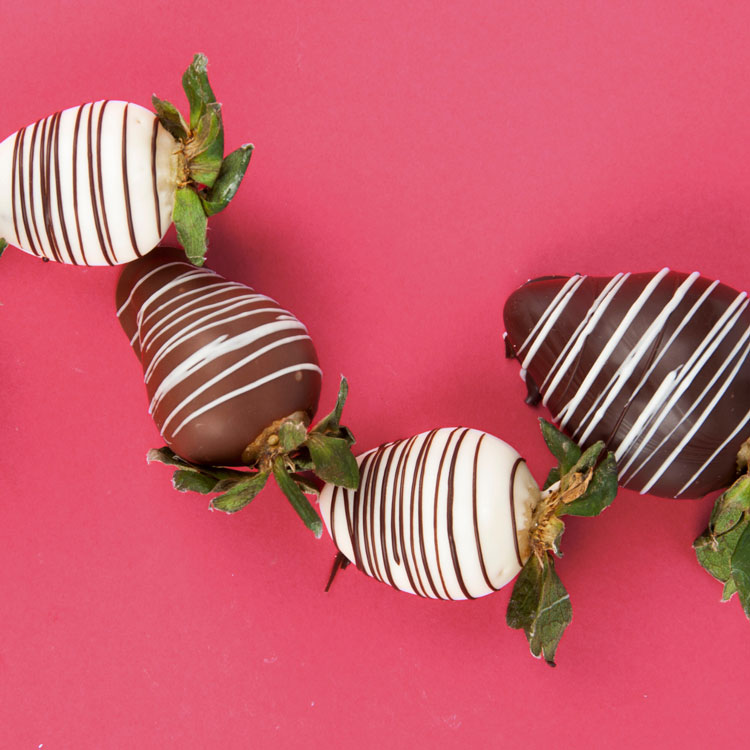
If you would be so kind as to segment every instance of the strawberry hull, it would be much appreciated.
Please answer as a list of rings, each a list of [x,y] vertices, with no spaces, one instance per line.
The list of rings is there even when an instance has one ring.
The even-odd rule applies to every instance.
[[[185,261],[182,251],[160,248],[125,268],[117,286],[116,301],[119,320],[143,366],[150,411],[167,445],[181,457],[196,464],[241,466],[243,450],[275,422],[300,411],[310,420],[317,408],[322,376],[315,349],[304,325],[274,301],[241,284],[227,281],[209,269],[197,268]]]

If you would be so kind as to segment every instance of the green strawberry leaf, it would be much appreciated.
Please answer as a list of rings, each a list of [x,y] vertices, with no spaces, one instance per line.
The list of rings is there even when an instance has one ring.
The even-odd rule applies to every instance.
[[[239,481],[224,493],[211,501],[211,506],[216,509],[228,513],[234,513],[240,510],[250,503],[264,487],[267,481],[269,476],[268,472],[257,472],[250,475],[247,479]]]
[[[290,453],[295,450],[304,443],[307,436],[307,430],[304,423],[290,420],[281,424],[278,431],[278,436],[280,444],[286,453]]]
[[[581,451],[574,441],[565,435],[550,423],[542,418],[539,419],[544,439],[550,451],[558,461],[561,476],[567,474],[581,457]]]
[[[279,487],[286,496],[292,506],[308,528],[315,534],[316,538],[320,538],[322,534],[322,521],[295,481],[287,472],[283,457],[278,457],[273,464],[273,474]]]
[[[190,106],[190,129],[195,130],[208,105],[217,102],[207,77],[207,57],[200,53],[195,55],[193,60],[183,75],[182,84]]]
[[[179,110],[172,104],[165,100],[160,99],[156,95],[152,95],[152,104],[157,115],[163,127],[177,140],[181,141],[187,138],[188,134],[188,126]]]
[[[4,238],[0,237],[0,257],[6,248],[7,248],[8,244],[6,240]]]
[[[206,234],[207,228],[207,218],[202,206],[200,199],[195,191],[188,187],[177,188],[173,213],[173,219],[177,233],[178,240],[184,249],[189,260],[198,267],[203,265],[207,248]]]
[[[750,525],[750,521],[746,520],[737,524],[727,532],[717,536],[707,530],[693,542],[693,546],[698,560],[701,565],[708,573],[721,582],[726,583],[732,578],[732,558],[739,539]]]
[[[324,481],[350,489],[357,489],[359,485],[359,469],[358,465],[347,440],[318,433],[310,432],[304,444],[308,449],[312,460],[314,473]]]
[[[731,577],[725,584],[722,593],[721,601],[724,602],[729,601],[733,595],[737,592],[737,588],[734,581]]]
[[[322,419],[312,428],[311,432],[338,435],[341,428],[340,423],[343,410],[348,394],[348,383],[345,377],[341,376],[340,385],[334,410]],[[351,433],[347,431],[350,437]]]
[[[745,524],[744,531],[738,540],[731,558],[731,577],[734,582],[740,602],[747,618],[750,619],[750,522]]]
[[[231,153],[222,161],[218,175],[210,191],[206,196],[201,198],[204,210],[207,216],[211,216],[223,210],[228,205],[235,195],[241,183],[247,169],[254,147],[250,144],[245,144]]]
[[[181,492],[191,491],[203,494],[213,493],[219,480],[212,476],[189,469],[179,469],[173,473],[172,482],[175,489]]]
[[[531,653],[538,659],[541,655],[550,666],[555,666],[554,657],[562,635],[572,619],[572,610],[568,593],[556,573],[553,558],[545,556],[542,562],[533,554],[527,561],[517,579],[512,592],[506,615],[507,624],[514,629],[523,629],[529,643]]]
[[[596,469],[584,494],[572,502],[560,505],[557,516],[566,515],[592,517],[598,515],[614,501],[618,490],[617,469],[614,454],[610,452]]]
[[[221,113],[221,105],[214,102],[206,105],[205,111],[199,120],[198,125],[193,134],[186,144],[185,151],[190,177],[193,181],[211,188],[219,175],[222,164],[224,143]]]

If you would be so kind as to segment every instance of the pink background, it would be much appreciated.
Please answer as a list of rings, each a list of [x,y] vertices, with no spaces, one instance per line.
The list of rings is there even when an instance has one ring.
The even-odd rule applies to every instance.
[[[257,149],[236,203],[212,221],[210,266],[279,300],[309,325],[325,371],[322,412],[332,406],[340,372],[351,382],[345,417],[363,449],[436,426],[465,425],[488,430],[517,446],[541,481],[550,464],[515,365],[503,359],[501,310],[508,293],[530,276],[580,271],[591,275],[672,267],[702,272],[747,289],[750,236],[750,6],[743,2],[306,2],[299,0],[224,1],[211,10],[196,2],[63,3],[2,3],[3,135],[61,108],[108,96],[148,105],[152,91],[184,106],[179,78],[195,51],[208,54],[212,83],[224,107],[228,148],[250,139]],[[468,604],[425,601],[392,590],[350,569],[323,594],[334,546],[309,534],[274,487],[237,517],[208,512],[204,497],[174,493],[165,467],[145,465],[145,451],[162,443],[147,413],[140,369],[113,315],[116,269],[84,269],[45,264],[10,247],[0,262],[0,438],[0,748],[426,748],[523,746],[691,748],[745,741],[744,715],[738,707],[750,674],[750,628],[736,600],[721,606],[719,585],[699,569],[690,545],[707,520],[713,500],[668,501],[624,491],[602,518],[570,520],[558,569],[572,596],[575,620],[561,643],[556,671],[530,657],[523,634],[505,627],[509,589]]]

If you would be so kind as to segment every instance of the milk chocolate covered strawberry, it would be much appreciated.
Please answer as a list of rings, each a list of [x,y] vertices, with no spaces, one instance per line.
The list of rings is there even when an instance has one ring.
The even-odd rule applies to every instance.
[[[125,267],[118,284],[116,298],[118,318],[143,366],[150,411],[169,448],[151,453],[151,458],[176,465],[175,485],[180,489],[225,493],[212,502],[219,509],[233,511],[250,501],[272,473],[309,526],[320,533],[320,522],[299,488],[310,488],[301,471],[314,470],[322,479],[356,487],[359,473],[350,450],[352,435],[338,423],[346,394],[345,380],[336,410],[313,429],[308,428],[317,408],[322,378],[314,346],[304,325],[275,301],[241,284],[225,280],[209,269],[193,267],[179,250],[160,248]],[[250,466],[250,473],[225,467]]]

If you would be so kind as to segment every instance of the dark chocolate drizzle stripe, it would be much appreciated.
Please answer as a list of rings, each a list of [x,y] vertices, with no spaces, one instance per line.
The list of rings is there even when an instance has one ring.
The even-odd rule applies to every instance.
[[[101,213],[101,217],[107,242],[109,253],[106,257],[107,261],[110,265],[114,265],[116,261],[108,222],[103,185],[102,144],[102,130],[104,114],[106,107],[109,102],[106,100],[102,102],[99,112],[97,122],[96,145],[97,179],[99,202]]]
[[[62,255],[57,243],[52,222],[51,183],[52,172],[51,165],[51,151],[54,132],[55,114],[51,118],[47,118],[44,122],[40,147],[40,181],[43,215],[43,227],[49,248],[55,261],[62,262]]]
[[[424,487],[427,461],[430,449],[438,431],[432,429],[419,452],[415,471],[417,475],[417,480],[412,486],[412,547],[414,564],[418,574],[419,570],[416,553],[418,547],[426,579],[435,597],[440,597],[427,562],[425,549],[423,517]],[[415,545],[414,533],[415,527],[418,531],[416,538],[419,545]],[[414,515],[416,515],[418,522],[414,524]]]
[[[91,207],[93,218],[102,256],[108,264],[112,265],[112,261],[109,257],[102,228],[97,201],[94,162],[95,149],[93,142],[93,117],[94,103],[87,105],[89,108],[88,114],[87,129],[87,158]]]
[[[151,161],[152,183],[154,200],[156,223],[157,230],[159,238],[163,235],[161,217],[161,208],[157,180],[156,154],[157,150],[157,141],[159,130],[159,120],[155,117],[152,130],[151,153]]]
[[[24,157],[26,134],[27,128],[23,128],[21,134],[18,156],[18,178],[19,194],[21,209],[21,214],[26,240],[32,253],[38,256],[42,255],[33,240],[27,206],[26,196],[27,192],[25,186],[24,177],[25,173],[24,166]]]
[[[439,517],[438,510],[440,495],[441,481],[446,460],[451,448],[451,441],[461,428],[454,428],[449,434],[440,456],[435,484],[433,503],[433,535],[437,573],[445,595],[440,598],[450,598],[443,571],[443,567],[441,563],[438,533]],[[446,510],[448,522],[446,526],[446,532],[450,549],[454,547],[452,521],[452,498],[451,483],[452,479],[449,470],[448,483],[448,489],[446,501]],[[423,509],[420,507],[420,519],[423,519]],[[424,494],[420,486],[420,502]],[[423,559],[426,567],[427,563],[423,549]],[[420,539],[423,535],[420,526]],[[457,449],[454,447],[454,458]],[[461,586],[461,580],[458,585]]]
[[[406,471],[413,447],[417,439],[416,435],[407,441],[402,455],[403,459],[400,476],[400,486],[398,496],[398,501],[399,535],[400,545],[394,545],[394,547],[400,546],[401,554],[400,560],[403,561],[404,569],[412,589],[419,594],[420,587],[410,566],[406,546],[406,539],[404,519],[404,512],[406,507],[405,498],[405,493]]]
[[[59,111],[55,117],[55,123],[54,144],[53,148],[54,160],[55,189],[57,201],[57,209],[62,235],[68,258],[68,262],[77,265],[78,263],[73,253],[67,229],[62,199],[62,193],[60,165],[59,142],[59,135],[61,116]]]
[[[127,155],[127,144],[128,146],[127,133],[128,104],[126,104],[123,111],[122,132],[122,147],[121,151],[122,159],[122,166],[123,188],[125,201],[126,213],[129,234],[132,246],[137,257],[143,256],[137,245],[135,236],[128,178]]]
[[[472,516],[476,549],[482,575],[487,586],[494,590],[499,590],[492,583],[486,566],[481,541],[478,517],[478,500],[477,487],[478,461],[482,442],[486,435],[483,433],[477,442],[474,454],[472,470]],[[513,478],[511,478],[511,513],[513,518],[514,530],[514,539],[516,534],[515,529],[515,516],[513,506]],[[516,471],[514,465],[513,473]]]
[[[388,527],[387,520],[388,496],[386,492],[389,488],[392,462],[396,452],[396,446],[391,445],[388,451],[388,455],[387,460],[382,472],[380,492],[379,495],[379,514],[380,518],[379,525],[380,529],[379,540],[379,548],[382,552],[382,566],[389,584],[395,586],[388,554],[388,544],[387,533]],[[374,502],[373,504],[373,514],[374,512]]]
[[[448,477],[447,499],[446,508],[447,514],[446,523],[451,557],[457,581],[462,592],[467,599],[471,599],[475,598],[469,592],[462,574],[455,541],[454,530],[454,503],[455,481],[455,470],[459,452],[463,441],[468,433],[468,428],[464,430],[456,442],[450,465]],[[436,486],[436,501],[438,489]],[[449,436],[452,437],[456,430]],[[478,533],[477,529],[474,534]]]
[[[16,205],[21,196],[17,196],[18,182],[17,174],[18,168],[18,162],[19,142],[22,138],[22,130],[18,130],[15,136],[12,160],[11,195],[13,224],[16,238],[20,244],[20,235],[18,223],[18,219]]]
[[[29,154],[28,170],[29,184],[28,191],[30,218],[31,225],[36,236],[37,246],[40,248],[39,255],[45,255],[38,226],[35,205],[34,175],[35,171],[35,153],[37,138],[39,127],[41,121],[37,121],[33,126]]]
[[[516,519],[515,500],[515,480],[517,471],[520,465],[526,462],[522,458],[518,458],[514,463],[510,474],[509,483],[509,495],[514,547],[516,556],[519,566],[523,567],[521,556],[518,543],[518,536]]]
[[[84,265],[88,263],[82,236],[80,221],[78,197],[78,144],[80,136],[80,127],[84,105],[80,105],[77,110],[74,127],[73,137],[72,160],[72,186],[73,206],[78,243]]]

